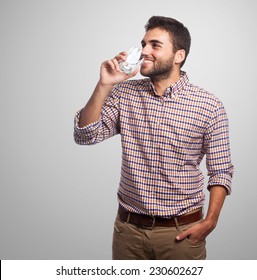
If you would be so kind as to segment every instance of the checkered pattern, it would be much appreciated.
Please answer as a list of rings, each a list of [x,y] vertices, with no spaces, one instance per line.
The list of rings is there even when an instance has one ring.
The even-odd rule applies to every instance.
[[[78,127],[80,111],[77,112],[75,120],[74,138],[76,143],[83,145],[90,145],[98,143],[117,134],[121,134],[122,152],[122,160],[121,177],[118,192],[118,201],[127,210],[138,213],[168,217],[184,214],[203,206],[205,197],[203,192],[204,184],[204,178],[199,166],[205,154],[209,178],[208,188],[213,185],[223,185],[230,194],[233,169],[230,158],[228,124],[226,112],[221,102],[213,95],[200,88],[189,83],[188,78],[185,72],[181,72],[181,79],[166,90],[164,96],[158,96],[155,92],[150,79],[130,80],[121,83],[115,86],[107,98],[103,107],[100,120],[82,128]]]

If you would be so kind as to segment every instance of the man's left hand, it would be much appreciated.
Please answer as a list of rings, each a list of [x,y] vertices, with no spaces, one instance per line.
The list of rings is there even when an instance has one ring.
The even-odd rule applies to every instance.
[[[180,241],[186,238],[188,238],[193,244],[196,243],[204,241],[209,234],[215,227],[211,222],[204,220],[199,223],[193,226],[181,233],[177,235],[176,240]]]

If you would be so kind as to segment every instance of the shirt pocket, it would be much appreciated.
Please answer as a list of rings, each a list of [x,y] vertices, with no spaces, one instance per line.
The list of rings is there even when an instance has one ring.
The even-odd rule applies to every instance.
[[[179,171],[187,166],[191,166],[198,167],[198,160],[201,154],[202,146],[202,134],[197,132],[190,131],[184,134],[174,133],[170,133],[170,134],[166,132],[165,138],[165,142],[163,146],[163,151],[166,168],[174,170]]]

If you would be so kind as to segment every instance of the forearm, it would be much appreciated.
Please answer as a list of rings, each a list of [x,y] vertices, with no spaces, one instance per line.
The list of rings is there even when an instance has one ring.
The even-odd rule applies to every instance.
[[[225,187],[217,185],[215,185],[210,187],[210,194],[208,210],[205,219],[205,221],[209,223],[211,227],[215,228],[217,224],[220,213],[225,200],[226,194],[227,196],[227,191]]]
[[[210,233],[216,227],[218,220],[224,201],[227,194],[227,191],[223,186],[215,185],[210,188],[210,197],[208,210],[205,219],[200,223],[199,223],[185,231],[179,234],[176,238],[177,240],[181,240],[189,236],[191,240],[198,242],[205,239]]]
[[[118,61],[122,60],[125,61],[126,57],[126,53],[122,52],[113,59],[103,62],[101,66],[100,79],[91,97],[85,107],[81,110],[80,115],[80,119],[78,125],[81,128],[91,123],[98,121],[101,115],[102,107],[106,98],[110,92],[113,86],[136,75],[138,73],[138,69],[132,74],[128,75],[122,72],[120,69]]]
[[[110,91],[113,87],[110,85],[102,85],[99,81],[92,95],[84,108],[81,110],[80,115],[79,123],[78,124],[80,128],[85,126],[91,123],[98,121],[100,117],[103,104]]]

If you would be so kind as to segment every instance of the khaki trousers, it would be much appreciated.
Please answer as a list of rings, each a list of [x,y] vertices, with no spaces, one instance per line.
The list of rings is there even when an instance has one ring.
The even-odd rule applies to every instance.
[[[112,250],[113,256],[113,260],[202,260],[206,258],[206,252],[205,241],[198,244],[192,244],[190,240],[186,238],[186,239],[179,241],[175,240],[178,233],[187,229],[198,222],[176,227],[155,227],[152,229],[148,229],[124,222],[120,220],[118,215],[117,215],[114,226],[113,241]]]

